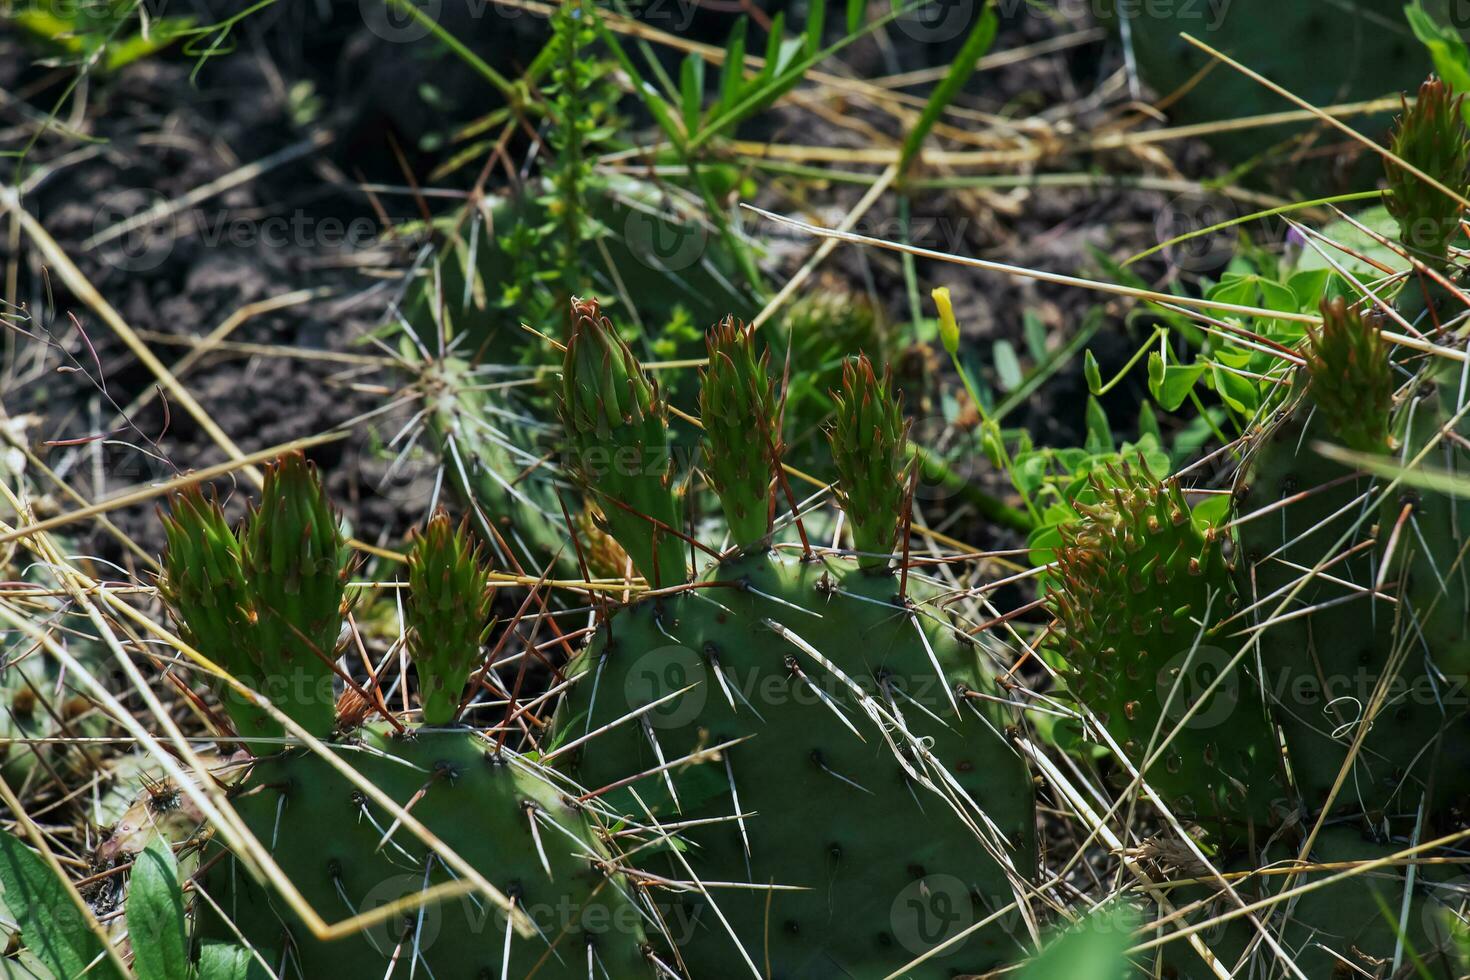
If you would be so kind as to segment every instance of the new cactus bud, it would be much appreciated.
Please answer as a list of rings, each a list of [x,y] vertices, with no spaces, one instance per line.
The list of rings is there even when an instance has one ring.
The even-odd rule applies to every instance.
[[[565,354],[561,411],[567,435],[571,469],[604,512],[609,531],[627,551],[639,573],[654,587],[668,587],[685,582],[687,574],[684,543],[677,532],[682,523],[672,487],[672,465],[665,408],[656,383],[650,379],[594,300],[572,300],[572,331]]]
[[[1463,197],[1470,188],[1470,136],[1461,113],[1463,97],[1456,97],[1445,83],[1433,77],[1422,85],[1414,105],[1406,105],[1390,137],[1390,147],[1397,157]],[[1447,266],[1449,245],[1458,234],[1461,204],[1438,187],[1432,186],[1391,159],[1384,164],[1390,194],[1385,197],[1385,206],[1399,223],[1402,242],[1414,257],[1436,269]]]
[[[409,590],[405,603],[408,648],[417,673],[424,723],[439,726],[453,721],[472,670],[479,664],[481,643],[491,626],[490,614],[493,597],[481,548],[472,540],[466,523],[456,529],[442,509],[432,517],[423,533],[416,536],[408,557]]]
[[[220,667],[245,680],[262,675],[262,665],[254,631],[252,602],[244,576],[239,542],[216,500],[207,499],[196,485],[172,497],[169,514],[162,517],[167,543],[159,589],[185,640]],[[283,729],[270,716],[228,687],[219,690],[225,707],[239,734],[245,737],[280,738]]]
[[[1308,328],[1309,343],[1306,370],[1310,380],[1309,395],[1331,429],[1348,448],[1363,452],[1377,452],[1385,449],[1389,427],[1389,417],[1395,385],[1386,342],[1374,324],[1363,316],[1362,312],[1339,298],[1324,301],[1321,306],[1323,322],[1319,329]]]
[[[712,329],[708,337],[709,366],[702,372],[701,415],[709,450],[706,469],[723,506],[734,543],[745,548],[762,540],[769,533],[773,486],[772,452],[780,449],[776,401],[768,374],[769,352],[757,354],[753,331],[730,316]]]
[[[1225,553],[1216,530],[1198,526],[1177,482],[1159,483],[1145,470],[1126,467],[1090,481],[1095,503],[1079,503],[1082,521],[1062,527],[1055,581],[1047,598],[1056,617],[1056,649],[1066,658],[1069,689],[1079,702],[1091,708],[1136,770],[1153,760],[1142,776],[1178,814],[1186,815],[1219,832],[1224,840],[1239,840],[1248,826],[1268,824],[1276,791],[1277,754],[1271,730],[1257,700],[1243,695],[1238,669],[1200,703],[1206,689],[1230,660],[1216,638],[1229,607],[1230,578]]]
[[[257,687],[314,736],[330,734],[335,722],[333,687],[334,652],[343,621],[349,553],[336,514],[328,500],[315,469],[300,453],[289,453],[267,467],[261,501],[247,518],[240,535],[243,572],[251,593],[255,640],[263,672]]]
[[[841,391],[833,393],[837,414],[830,435],[833,458],[840,477],[837,489],[839,502],[847,515],[860,565],[868,571],[886,569],[897,544],[913,462],[907,451],[908,424],[902,414],[900,397],[892,391],[891,374],[887,369],[879,379],[866,355],[845,363]]]

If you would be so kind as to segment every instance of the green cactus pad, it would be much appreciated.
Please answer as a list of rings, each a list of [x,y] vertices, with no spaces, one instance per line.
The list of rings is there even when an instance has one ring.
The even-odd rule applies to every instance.
[[[387,977],[396,950],[391,976],[430,975],[443,980],[533,976],[557,980],[652,978],[644,950],[644,918],[622,878],[608,874],[607,856],[585,813],[574,807],[525,760],[496,755],[493,744],[470,732],[440,731],[398,736],[370,727],[356,741],[333,749],[518,904],[540,933],[527,939],[508,931],[505,914],[480,895],[464,895],[393,917],[361,933],[331,942],[318,942],[275,894],[255,882],[226,851],[203,872],[201,886],[284,979]],[[428,848],[323,759],[298,749],[259,761],[236,792],[234,804],[241,817],[319,914],[333,923],[451,879],[437,858],[426,868]],[[236,943],[233,929],[213,913],[201,915],[203,936]],[[508,941],[509,971],[501,972]]]
[[[713,883],[675,912],[687,976],[738,976],[744,956],[775,978],[882,977],[1014,901],[1010,879],[979,838],[1001,841],[997,854],[1024,880],[1037,860],[1031,784],[1026,767],[1002,734],[1013,717],[996,703],[983,652],[949,626],[924,585],[910,575],[911,608],[899,601],[897,577],[875,575],[846,558],[805,560],[778,552],[735,556],[707,570],[704,588],[635,605],[614,616],[567,671],[577,681],[557,715],[558,740],[569,743],[689,686],[683,693],[568,750],[569,771],[586,787],[633,820],[677,826],[687,846],[676,855],[646,855],[641,865],[662,876]],[[1022,954],[1027,932],[1011,913],[902,975],[924,979],[983,972]],[[899,717],[937,762],[927,764],[886,718]],[[944,795],[919,784],[914,773],[923,773]]]
[[[472,540],[466,523],[456,529],[442,510],[430,520],[424,532],[416,537],[408,557],[409,589],[404,606],[408,649],[417,674],[425,724],[440,725],[453,721],[472,670],[479,664],[482,638],[491,627],[492,594],[480,547]]]
[[[844,363],[842,390],[833,393],[837,417],[831,432],[832,455],[840,478],[835,488],[850,526],[861,566],[871,570],[886,570],[897,545],[913,461],[906,453],[908,425],[902,413],[900,397],[893,392],[891,374],[887,369],[879,379],[866,355]]]
[[[687,578],[686,545],[677,532],[683,527],[672,487],[672,461],[664,406],[656,383],[650,379],[593,300],[573,302],[571,337],[568,341],[563,374],[562,418],[566,429],[571,467],[589,495],[602,508],[608,529],[629,554],[637,571],[650,583],[662,588],[682,584]]]
[[[1454,509],[1445,498],[1426,496],[1401,535],[1397,560],[1416,555],[1408,579],[1426,592],[1400,591],[1379,566],[1401,506],[1392,500],[1378,513],[1368,510],[1376,484],[1370,477],[1318,454],[1314,442],[1352,442],[1384,451],[1390,440],[1362,422],[1385,415],[1392,384],[1364,364],[1355,372],[1313,370],[1309,401],[1299,403],[1257,435],[1237,482],[1237,586],[1251,627],[1260,629],[1259,654],[1268,703],[1282,731],[1299,800],[1311,815],[1323,809],[1360,733],[1363,739],[1333,801],[1333,811],[1412,820],[1427,789],[1444,801],[1465,793],[1470,752],[1460,750],[1463,739],[1440,737],[1465,722],[1464,671],[1437,677],[1426,650],[1453,666],[1465,607],[1455,587],[1448,602],[1433,603],[1440,583],[1425,557],[1421,533],[1443,569],[1450,568],[1457,552]],[[1437,396],[1399,410],[1399,439],[1420,445],[1445,419]],[[1371,587],[1382,578],[1390,597],[1372,598]],[[1320,345],[1309,353],[1309,364],[1320,363]],[[1417,417],[1414,434],[1403,431],[1411,416]],[[1392,603],[1394,593],[1411,597],[1409,603]],[[1382,705],[1368,718],[1374,698]],[[1344,415],[1357,398],[1355,415]]]
[[[577,565],[574,550],[570,547],[557,495],[558,471],[549,460],[552,424],[539,422],[527,409],[492,387],[501,377],[477,372],[467,361],[449,355],[427,365],[421,378],[429,429],[435,439],[449,485],[469,509],[488,526],[482,528],[501,561],[539,571],[555,558],[559,572],[572,573]],[[499,554],[499,541],[504,541],[511,553]],[[405,356],[416,356],[410,344]]]
[[[708,337],[708,366],[702,374],[701,419],[710,449],[705,466],[722,505],[734,541],[742,548],[763,540],[769,532],[773,501],[773,453],[779,450],[780,433],[770,430],[778,418],[774,393],[768,375],[769,353],[757,353],[753,331],[729,317],[713,328]]]
[[[1400,937],[1399,925],[1407,882],[1404,865],[1385,865],[1310,891],[1256,912],[1305,978],[1450,976],[1444,945],[1450,936],[1441,914],[1462,902],[1463,894],[1445,886],[1446,869],[1420,865],[1403,924],[1403,950],[1400,971],[1391,971]],[[1309,860],[1316,865],[1340,865],[1292,876],[1291,888],[1309,886],[1347,870],[1347,866],[1386,858],[1408,847],[1377,842],[1348,827],[1326,827],[1318,837]],[[1246,920],[1238,918],[1205,931],[1201,937],[1223,965],[1237,977],[1284,975],[1285,967],[1259,940],[1259,934]],[[1163,975],[1183,980],[1204,980],[1216,976],[1180,941],[1165,947]],[[1288,880],[1284,873],[1234,879],[1232,884],[1245,902],[1258,902],[1280,893]],[[1213,892],[1192,885],[1177,895],[1177,904],[1208,899]],[[1291,842],[1280,842],[1267,855],[1274,862],[1296,858]],[[1217,916],[1236,906],[1226,897],[1206,905],[1206,913]],[[1252,871],[1259,865],[1243,861],[1225,870],[1239,872]],[[1417,972],[1414,956],[1425,964],[1428,974]],[[1250,948],[1249,960],[1237,968]]]
[[[1094,503],[1080,503],[1081,522],[1062,526],[1055,581],[1047,597],[1056,618],[1055,648],[1065,659],[1069,691],[1096,714],[1135,769],[1170,742],[1143,776],[1177,814],[1200,821],[1226,840],[1240,839],[1248,826],[1270,823],[1273,801],[1283,796],[1275,777],[1278,764],[1273,735],[1238,667],[1203,703],[1196,704],[1207,686],[1229,663],[1236,644],[1219,630],[1230,611],[1230,576],[1223,542],[1214,529],[1197,525],[1178,483],[1160,484],[1146,472],[1127,468],[1091,478]]]

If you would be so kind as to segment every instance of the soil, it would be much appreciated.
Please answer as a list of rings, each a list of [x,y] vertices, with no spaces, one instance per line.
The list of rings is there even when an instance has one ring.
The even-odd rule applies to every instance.
[[[0,45],[0,148],[26,154],[5,159],[6,181],[29,180],[23,202],[124,320],[170,364],[189,350],[159,338],[202,336],[249,305],[309,289],[311,298],[250,317],[228,339],[328,353],[381,354],[364,340],[387,319],[421,241],[379,238],[388,224],[421,217],[419,201],[382,186],[462,187],[473,171],[435,185],[428,176],[453,150],[435,139],[485,103],[485,83],[457,60],[422,44],[388,44],[364,24],[354,4],[280,4],[242,23],[233,52],[199,64],[177,52],[136,63],[80,94],[81,118],[62,115],[88,142],[36,122],[58,99],[69,76],[35,65],[36,53],[12,36]],[[160,398],[115,426],[119,410],[154,387],[153,377],[121,340],[26,247],[16,254],[6,235],[0,249],[32,339],[11,331],[0,353],[5,410],[39,417],[27,434],[38,453],[91,500],[225,456],[181,406]],[[912,207],[918,244],[1069,274],[1096,270],[1093,250],[1118,259],[1153,244],[1171,221],[1191,212],[1163,194],[1104,184],[1093,188],[995,190],[981,193],[916,192]],[[227,351],[207,355],[184,379],[208,415],[246,452],[332,429],[390,402],[403,377],[334,361]],[[1119,108],[1117,42],[1103,38],[977,74],[963,104],[985,112],[1081,127],[1102,123]],[[407,416],[402,409],[311,451],[361,539],[395,536],[422,518],[431,490],[427,467],[409,467],[381,486],[389,462],[380,448]],[[961,320],[984,361],[995,338],[1019,342],[1023,312],[1030,310],[1059,338],[1068,335],[1100,298],[1084,292],[937,263],[920,263],[921,296],[934,284],[953,287]],[[1077,442],[1086,394],[1079,361],[1027,405],[1018,420],[1049,442]],[[855,288],[874,294],[895,324],[908,322],[902,268],[891,254],[844,247],[829,264]],[[124,218],[237,174],[242,165],[294,152],[294,156],[162,222],[96,249],[87,240]],[[897,33],[887,48],[865,41],[843,56],[859,76],[945,65],[959,42],[925,43]],[[543,26],[530,15],[461,31],[480,55],[512,77]],[[1055,22],[1021,4],[1006,17],[995,50],[1000,51],[1096,26],[1087,21]],[[853,132],[783,107],[760,125],[778,137],[799,126],[801,143],[852,145]],[[837,184],[797,203],[772,185],[757,201],[777,209],[840,216],[863,188]],[[161,535],[151,504],[116,511],[112,518],[148,551],[158,550]],[[1103,329],[1091,345],[1106,375],[1132,352],[1126,329]],[[1136,173],[1138,160],[1054,160],[1047,169]],[[703,11],[693,25],[703,40],[722,39],[731,17]],[[110,539],[91,531],[77,546],[117,561],[129,559]],[[864,227],[892,237],[898,215],[885,203],[870,213]],[[794,270],[811,245],[775,250],[777,263]],[[1185,166],[1199,174],[1213,169],[1206,154],[1190,147]],[[1158,260],[1139,270],[1154,281],[1181,272]],[[1135,406],[1140,392],[1123,388],[1115,404]]]

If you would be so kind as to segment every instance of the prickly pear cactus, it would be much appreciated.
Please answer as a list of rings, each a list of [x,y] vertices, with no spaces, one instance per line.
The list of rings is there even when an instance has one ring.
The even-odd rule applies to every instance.
[[[1406,105],[1390,137],[1390,148],[1403,162],[1445,184],[1452,190],[1461,190],[1470,174],[1470,147],[1467,143],[1462,110],[1463,97],[1456,97],[1448,85],[1433,77],[1421,85],[1413,106]],[[1400,224],[1400,240],[1419,259],[1439,271],[1447,266],[1450,243],[1459,235],[1458,219],[1462,206],[1452,197],[1429,184],[1394,160],[1384,161],[1389,190],[1383,203]]]
[[[1242,839],[1250,827],[1270,824],[1273,802],[1283,796],[1277,780],[1278,756],[1270,728],[1256,701],[1245,693],[1237,666],[1211,694],[1206,689],[1230,662],[1224,624],[1231,612],[1228,544],[1218,530],[1196,521],[1177,482],[1158,483],[1139,459],[1139,469],[1128,466],[1092,478],[1093,503],[1080,503],[1081,521],[1061,527],[1062,543],[1056,554],[1055,585],[1046,596],[1056,617],[1055,648],[1064,659],[1069,692],[1097,715],[1133,769],[1141,771],[1145,780],[1178,815],[1198,821],[1226,841]]]
[[[491,537],[491,542],[504,563],[538,571],[554,558],[559,562],[559,571],[569,572],[575,567],[557,497],[558,469],[539,448],[549,444],[550,425],[536,418],[531,407],[511,399],[494,386],[505,378],[476,370],[460,357],[447,356],[425,363],[419,382],[427,412],[425,416],[449,485],[485,525],[481,532]]]
[[[1290,877],[1291,889],[1305,889],[1298,897],[1285,899],[1256,913],[1303,976],[1310,978],[1360,977],[1403,978],[1422,975],[1415,963],[1416,959],[1431,972],[1446,970],[1449,934],[1439,912],[1451,903],[1453,892],[1445,891],[1442,901],[1435,897],[1444,887],[1445,871],[1432,865],[1416,867],[1412,885],[1401,862],[1390,863],[1325,885],[1326,880],[1354,866],[1391,857],[1404,846],[1378,841],[1350,827],[1327,827],[1319,835],[1307,860],[1311,869]],[[1223,966],[1235,976],[1286,975],[1286,966],[1259,943],[1259,932],[1238,917],[1202,933],[1207,945]],[[1286,874],[1276,874],[1236,878],[1233,884],[1243,900],[1254,904],[1280,894],[1289,883]],[[1207,971],[1199,958],[1177,947],[1167,947],[1163,975],[1185,980],[1202,980],[1218,975]],[[1211,892],[1193,885],[1180,891],[1180,901],[1206,901],[1204,913],[1215,917],[1236,907],[1227,899],[1209,902]],[[1266,856],[1272,860],[1295,859],[1298,845],[1281,841]],[[1250,873],[1259,866],[1243,860],[1225,870]]]
[[[644,954],[643,917],[626,881],[615,875],[588,811],[575,805],[533,764],[466,731],[427,731],[397,735],[377,724],[331,748],[359,774],[412,813],[440,841],[479,871],[535,923],[533,935],[518,935],[500,908],[478,893],[447,898],[418,910],[412,908],[335,942],[318,942],[278,896],[256,882],[225,854],[203,876],[202,887],[283,978],[377,977],[399,972],[476,980],[482,977],[632,978],[653,976]],[[262,842],[311,906],[330,923],[365,914],[456,877],[420,839],[322,758],[301,749],[257,762],[233,802],[246,827]],[[205,935],[234,940],[230,926],[210,914]]]
[[[230,528],[219,506],[194,487],[174,497],[172,513],[164,519],[168,545],[160,588],[187,641],[253,691],[264,696],[314,736],[325,737],[335,725],[334,654],[342,619],[349,556],[336,514],[327,499],[313,466],[295,452],[268,466],[261,498],[237,533]],[[221,686],[222,699],[238,734],[255,746],[267,746],[282,736],[282,726],[231,686]]]
[[[236,814],[315,914],[327,924],[368,916],[333,942],[322,941],[275,883],[263,885],[218,841],[210,843],[199,885],[214,901],[201,913],[200,936],[232,941],[242,934],[282,977],[386,976],[398,969],[440,977],[652,977],[643,931],[644,913],[605,847],[598,814],[569,796],[541,766],[467,729],[410,729],[390,718],[315,748],[287,746],[268,756],[265,743],[251,742],[257,758],[231,790]],[[318,676],[319,651],[343,624],[339,571],[345,564],[338,525],[310,469],[290,457],[270,469],[261,505],[234,536],[215,507],[196,494],[177,501],[171,520],[166,599],[187,635],[253,682],[268,664],[266,685],[277,708],[323,739],[336,727],[334,713],[322,720],[316,686],[279,686],[273,676]],[[415,542],[409,566],[408,635],[426,720],[441,725],[453,720],[479,655],[489,609],[486,568],[480,552],[441,513]],[[418,892],[468,878],[476,889],[414,905]],[[382,794],[409,812],[414,824],[383,804]],[[238,725],[256,716],[232,711]],[[238,629],[227,648],[225,629]]]
[[[557,755],[586,789],[636,822],[676,829],[684,844],[640,859],[649,873],[688,883],[685,904],[672,911],[686,976],[711,977],[752,969],[778,977],[884,976],[941,977],[982,972],[1017,956],[1027,938],[1019,915],[1005,915],[959,939],[962,930],[1009,906],[1036,861],[1031,785],[1025,767],[1002,733],[1013,720],[999,705],[983,651],[936,608],[934,591],[912,573],[904,580],[889,568],[900,516],[890,499],[902,473],[890,471],[885,486],[856,448],[866,438],[872,459],[903,458],[893,397],[865,362],[849,373],[841,404],[879,426],[840,421],[834,436],[845,504],[870,518],[862,563],[845,556],[762,549],[757,521],[733,537],[745,546],[711,565],[684,592],[638,602],[604,622],[588,650],[567,668],[574,685],[557,714]],[[706,424],[711,459],[746,453],[738,473],[757,474],[766,451],[753,433],[772,430],[763,358],[729,347],[755,343],[749,333],[721,329],[714,348],[747,367],[745,381],[719,392],[720,417]],[[732,529],[767,506],[768,483],[757,478],[717,481]],[[904,970],[911,960],[952,938],[955,942],[921,965]]]
[[[1407,27],[1401,0],[1346,0],[1342,3],[1308,2],[1281,4],[1260,0],[1142,4],[1125,0],[1110,0],[1101,13],[1121,26],[1142,80],[1161,98],[1177,95],[1168,108],[1171,118],[1182,123],[1215,122],[1289,110],[1290,104],[1258,82],[1212,60],[1179,35],[1187,33],[1233,57],[1312,104],[1322,106],[1375,98],[1410,87],[1423,77],[1430,61]],[[1209,138],[1219,152],[1234,160],[1248,159],[1291,136],[1294,131],[1278,125],[1243,131],[1231,130]],[[1204,79],[1195,77],[1210,68]]]
[[[1312,812],[1321,811],[1343,770],[1366,708],[1392,657],[1394,610],[1372,596],[1378,566],[1371,543],[1377,526],[1371,506],[1374,479],[1320,454],[1314,446],[1322,441],[1366,452],[1386,450],[1393,381],[1386,347],[1373,322],[1339,300],[1323,304],[1324,326],[1308,335],[1306,366],[1295,379],[1306,395],[1294,398],[1275,421],[1255,435],[1236,483],[1237,585],[1244,623],[1259,633],[1257,649],[1267,700],[1284,733],[1299,800]],[[1422,741],[1406,732],[1391,730],[1393,712],[1377,721],[1333,800],[1334,808],[1373,814],[1390,805]],[[1420,674],[1409,663],[1406,681]]]

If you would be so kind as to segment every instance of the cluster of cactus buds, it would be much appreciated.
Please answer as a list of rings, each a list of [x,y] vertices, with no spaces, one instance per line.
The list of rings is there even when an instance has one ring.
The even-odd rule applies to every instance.
[[[267,468],[262,497],[237,532],[230,528],[218,503],[194,488],[177,495],[165,524],[169,546],[160,587],[186,638],[205,656],[259,694],[314,736],[329,735],[335,724],[335,651],[343,619],[349,555],[337,515],[328,501],[313,466],[299,453],[286,455]],[[239,735],[247,739],[278,740],[283,728],[251,698],[226,685],[224,701]]]

